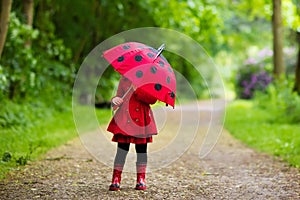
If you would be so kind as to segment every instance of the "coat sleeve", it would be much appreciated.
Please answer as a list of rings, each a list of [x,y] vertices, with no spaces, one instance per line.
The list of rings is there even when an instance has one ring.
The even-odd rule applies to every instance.
[[[116,105],[112,103],[112,99],[116,97],[122,97],[124,93],[124,89],[123,84],[124,86],[124,81],[122,77],[121,80],[119,82],[118,88],[115,96],[112,97],[110,101],[111,102],[111,106],[112,106],[114,110],[119,106],[116,106]]]
[[[137,100],[142,102],[146,104],[152,104],[156,103],[157,99],[151,95],[146,92],[145,92],[141,89],[137,89],[134,93],[135,96]]]
[[[123,97],[123,95],[124,95],[126,91],[125,90],[129,87],[127,86],[131,83],[123,77],[122,77],[119,82],[117,90],[116,95],[111,98],[111,100],[115,97]]]
[[[119,83],[116,95],[118,97],[122,97],[124,94],[124,88],[126,87],[125,84],[126,84],[124,79],[122,77]]]

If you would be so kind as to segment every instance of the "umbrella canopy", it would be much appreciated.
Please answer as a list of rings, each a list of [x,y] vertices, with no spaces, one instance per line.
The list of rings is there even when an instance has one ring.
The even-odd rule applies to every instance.
[[[175,103],[176,89],[176,80],[174,72],[171,66],[165,58],[161,53],[164,47],[164,44],[157,50],[151,47],[141,43],[135,42],[127,42],[114,47],[108,50],[103,53],[104,58],[122,75],[129,79],[136,86],[142,89],[146,92],[150,94],[159,100],[174,107]]]

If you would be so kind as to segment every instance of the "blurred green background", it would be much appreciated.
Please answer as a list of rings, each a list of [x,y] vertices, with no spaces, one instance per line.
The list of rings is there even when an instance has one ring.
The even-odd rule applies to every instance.
[[[2,48],[0,64],[0,155],[2,159],[0,164],[5,170],[23,164],[52,148],[76,136],[75,126],[72,122],[72,89],[76,74],[81,64],[90,51],[101,42],[120,32],[140,27],[157,27],[173,29],[189,36],[202,45],[216,65],[224,81],[227,99],[234,100],[228,107],[225,126],[232,134],[248,143],[247,139],[239,136],[242,128],[245,132],[245,119],[239,111],[244,109],[248,114],[247,123],[260,127],[263,122],[275,129],[281,125],[294,127],[274,136],[274,148],[279,150],[270,150],[270,153],[282,156],[288,160],[291,155],[299,155],[300,144],[299,140],[300,104],[299,96],[300,90],[299,44],[300,24],[300,0],[251,0],[247,1],[233,0],[102,0],[9,0],[1,2],[1,42]],[[188,62],[183,59],[172,56],[166,52],[165,56],[176,70],[188,80],[196,92],[199,99],[210,98],[203,81]],[[113,70],[106,70],[100,81],[101,89],[96,91],[95,102],[98,107],[106,107],[119,78]],[[283,63],[281,67],[284,72],[280,74],[274,73],[274,61],[272,21],[274,13],[282,15],[282,24],[278,25],[284,35],[275,39],[283,43],[281,48]],[[100,108],[97,114],[106,122],[110,117],[108,108]],[[274,12],[274,2],[281,2],[281,9]],[[299,166],[299,157],[293,157],[293,166]],[[250,144],[258,144],[253,135]],[[206,81],[220,81],[213,79],[213,74]],[[9,13],[8,21],[5,21],[5,12]],[[3,31],[6,23],[8,27],[7,32]],[[246,132],[241,135],[248,135],[251,131]],[[261,146],[270,145],[262,143]],[[258,110],[252,109],[252,105]],[[267,134],[273,131],[267,130]],[[282,149],[286,150],[281,154]]]

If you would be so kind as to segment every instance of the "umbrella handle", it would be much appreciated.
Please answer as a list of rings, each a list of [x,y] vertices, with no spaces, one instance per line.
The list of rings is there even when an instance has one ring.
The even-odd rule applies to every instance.
[[[133,87],[132,83],[131,85],[121,98],[124,99],[124,98],[129,92]],[[119,110],[120,106],[119,105],[116,109],[112,109],[112,115],[114,116],[117,112]]]
[[[123,99],[129,92],[133,87],[132,83],[128,89],[121,98]]]
[[[158,52],[154,58],[154,62],[155,61],[165,48],[165,44],[163,44],[158,48]]]

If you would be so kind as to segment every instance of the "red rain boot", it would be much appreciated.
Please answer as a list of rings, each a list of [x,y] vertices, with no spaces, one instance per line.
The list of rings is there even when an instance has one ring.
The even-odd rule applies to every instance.
[[[123,168],[123,165],[115,165],[114,168],[113,173],[112,182],[109,188],[110,191],[119,191],[120,189],[121,176]]]
[[[146,170],[147,164],[143,163],[144,164],[136,164],[137,176],[137,183],[135,189],[138,190],[146,190],[146,179],[145,181]]]

